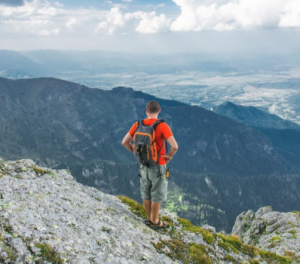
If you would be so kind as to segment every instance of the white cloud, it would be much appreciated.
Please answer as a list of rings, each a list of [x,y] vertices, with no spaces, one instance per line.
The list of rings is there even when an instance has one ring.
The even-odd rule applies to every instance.
[[[1,6],[0,11],[0,38],[14,37],[41,36],[47,37],[48,36],[68,36],[71,34],[77,36],[84,32],[88,34],[94,34],[94,28],[99,22],[99,16],[103,16],[104,12],[96,9],[85,9],[81,8],[75,9],[64,9],[62,5],[57,2],[53,4],[47,1],[41,0],[34,0],[32,1],[25,1],[23,6]],[[76,30],[69,31],[76,26]]]
[[[8,38],[33,36],[80,37],[84,38],[93,36],[103,33],[110,35],[117,34],[141,33],[146,34],[154,34],[158,32],[169,31],[201,31],[205,30],[222,31],[244,30],[262,28],[300,28],[300,0],[180,0],[172,0],[180,9],[180,16],[173,18],[168,17],[164,14],[155,12],[155,8],[164,7],[164,4],[156,5],[144,5],[151,12],[141,11],[129,12],[125,5],[115,6],[109,10],[101,10],[94,8],[85,8],[81,7],[69,9],[63,6],[59,1],[53,2],[46,0],[32,0],[30,1],[24,1],[24,5],[1,5],[0,12],[0,37],[2,40]],[[110,0],[105,2],[113,3]]]
[[[54,2],[55,5],[59,7],[63,7],[64,5],[62,3],[55,1],[57,2]]]
[[[155,33],[163,31],[165,31],[170,28],[169,27],[171,23],[170,19],[167,19],[165,15],[163,14],[159,15],[161,16],[156,16],[154,11],[153,13],[145,13],[143,16],[142,21],[141,19],[136,29],[136,31],[140,33]]]
[[[42,36],[55,36],[59,35],[60,31],[60,29],[57,29],[49,30],[44,29],[39,31],[38,30],[37,35]]]
[[[213,1],[209,0],[173,0],[175,4],[181,8],[181,14],[173,22],[171,26],[171,31],[191,31],[212,30],[221,31],[239,29],[266,28],[274,27],[272,28],[291,26],[299,26],[300,4],[300,0],[226,0]]]
[[[141,33],[156,33],[162,31],[168,30],[171,22],[171,20],[166,18],[164,14],[157,16],[155,12],[146,12],[138,11],[131,13],[122,13],[119,7],[114,7],[110,11],[106,13],[105,18],[102,22],[100,22],[98,26],[97,31],[102,30],[106,31],[110,35],[118,32],[127,33],[134,31]]]
[[[300,5],[299,0],[293,0],[286,4],[285,8],[283,12],[279,23],[279,27],[292,27],[290,28],[296,27],[300,27]]]
[[[71,18],[71,20],[70,18],[66,24],[66,27],[70,29],[72,29],[74,25],[78,24],[77,23],[77,20],[75,18]]]
[[[128,2],[129,3],[134,2],[131,0],[121,0],[124,2]]]

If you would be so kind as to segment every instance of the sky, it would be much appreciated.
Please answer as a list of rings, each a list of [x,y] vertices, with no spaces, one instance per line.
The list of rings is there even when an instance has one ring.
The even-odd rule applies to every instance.
[[[204,52],[279,53],[298,52],[300,41],[300,0],[139,0],[0,0],[0,49],[23,50],[43,49],[104,50],[123,52],[161,53],[176,52]]]

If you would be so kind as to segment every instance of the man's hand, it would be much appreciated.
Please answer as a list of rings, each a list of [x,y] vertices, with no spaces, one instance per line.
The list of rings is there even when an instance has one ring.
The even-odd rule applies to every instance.
[[[164,158],[165,158],[166,163],[169,163],[177,151],[178,149],[178,145],[174,137],[172,136],[168,138],[167,141],[170,144],[171,148],[169,153],[165,155],[160,156]]]
[[[129,151],[133,153],[134,153],[134,143],[133,145],[131,144],[130,143],[131,139],[132,141],[132,137],[128,132],[123,139],[121,144]]]
[[[133,144],[135,143],[131,144],[131,152],[134,153],[135,151],[135,144]]]
[[[160,157],[164,158],[167,164],[171,161],[172,157],[168,155],[163,155]]]

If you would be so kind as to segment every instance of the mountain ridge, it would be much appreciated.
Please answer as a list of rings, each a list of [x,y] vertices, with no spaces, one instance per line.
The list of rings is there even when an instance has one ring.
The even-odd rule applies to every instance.
[[[69,168],[77,181],[113,194],[122,194],[138,200],[139,192],[137,169],[133,155],[124,149],[120,144],[122,139],[134,122],[145,117],[145,107],[150,95],[125,89],[109,91],[86,87],[82,85],[53,78],[14,80],[0,79],[0,123],[0,156],[7,160],[30,158],[42,166],[58,169]],[[231,228],[235,218],[242,210],[255,209],[262,206],[271,204],[275,209],[299,210],[297,200],[299,196],[298,191],[290,188],[290,182],[295,186],[300,186],[297,170],[291,170],[289,164],[273,147],[269,139],[258,131],[202,108],[187,105],[177,102],[157,98],[163,110],[160,116],[170,125],[181,149],[171,162],[170,187],[170,199],[166,206],[182,216],[187,216],[194,224],[213,223],[219,230]],[[274,192],[282,191],[282,197],[274,196]],[[124,96],[124,92],[131,96]],[[211,182],[212,187],[206,183]]]
[[[250,264],[257,263],[289,263],[300,259],[291,254],[284,256],[253,246],[243,244],[240,238],[233,234],[229,236],[216,232],[212,226],[194,226],[188,221],[166,211],[162,212],[161,216],[164,220],[169,222],[169,228],[156,232],[142,223],[145,216],[143,206],[125,197],[115,197],[101,192],[93,188],[79,184],[75,180],[67,170],[55,170],[39,167],[31,160],[6,161],[0,160],[0,210],[2,217],[0,223],[0,258],[6,263],[22,264],[45,263],[81,263],[85,264],[121,263],[125,264],[144,263],[164,263],[168,264],[191,263],[207,264],[218,263],[232,263],[241,262]]]
[[[215,112],[225,116],[238,122],[249,126],[259,131],[268,137],[272,143],[274,147],[291,165],[295,167],[300,168],[300,126],[288,120],[282,119],[276,115],[265,112],[254,107],[244,106],[238,105],[231,102],[227,102],[219,106],[214,109]]]
[[[109,149],[108,144],[103,146],[108,157],[103,159],[125,162],[133,161],[125,150],[118,144],[134,122],[139,119],[144,118],[144,111],[148,96],[139,92],[140,97],[136,98],[119,96],[115,95],[116,90],[112,92],[87,87],[82,85],[53,78],[39,78],[37,79],[13,80],[1,79],[0,88],[5,97],[6,102],[2,101],[6,108],[2,107],[2,115],[7,115],[7,106],[12,107],[17,114],[24,119],[26,115],[27,121],[34,120],[38,126],[41,118],[45,122],[48,117],[51,124],[56,125],[62,135],[73,134],[72,139],[78,141],[80,136],[82,141],[89,142],[88,138],[99,141],[95,133],[105,132],[107,137],[104,142],[109,140],[113,147]],[[175,137],[182,143],[181,148],[185,155],[178,154],[174,158],[175,166],[184,168],[192,172],[216,172],[224,174],[250,175],[261,174],[283,173],[292,172],[284,159],[275,151],[266,137],[256,131],[222,117],[212,112],[196,106],[190,106],[177,102],[169,107],[170,101],[157,98],[162,107],[161,117],[173,128]],[[73,155],[77,156],[79,160],[89,155],[96,155],[91,153],[83,155],[82,148],[89,152],[93,149],[99,154],[105,153],[97,151],[94,146],[89,149],[78,146]],[[101,126],[95,122],[101,123],[106,122],[106,127]],[[231,149],[237,147],[238,155]],[[95,145],[104,145],[100,142],[94,142]],[[61,141],[58,134],[53,137]],[[28,131],[33,129],[27,126]],[[45,134],[45,139],[50,137]],[[192,158],[195,162],[189,162]],[[23,112],[19,113],[22,107]],[[66,145],[72,142],[65,142]],[[51,158],[52,154],[46,157]],[[18,99],[18,103],[13,102]],[[70,118],[75,121],[70,122]],[[205,130],[200,128],[205,126]],[[186,163],[190,163],[187,168]],[[117,153],[113,153],[116,149]]]

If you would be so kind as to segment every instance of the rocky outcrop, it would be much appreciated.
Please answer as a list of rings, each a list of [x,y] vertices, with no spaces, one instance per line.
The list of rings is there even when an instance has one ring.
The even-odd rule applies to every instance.
[[[145,215],[143,206],[125,197],[117,197],[100,192],[94,188],[85,186],[77,183],[67,170],[54,170],[38,167],[32,160],[7,161],[0,160],[0,258],[3,263],[98,263],[149,263],[153,264],[190,263],[290,263],[290,259],[242,243],[239,237],[215,233],[213,227],[207,226],[203,228],[193,225],[188,221],[166,211],[162,212],[162,218],[170,224],[168,228],[157,232],[146,226],[143,222]]]
[[[243,242],[250,245],[256,245],[259,249],[267,250],[282,255],[290,256],[293,259],[300,259],[300,212],[296,212],[282,213],[274,211],[272,207],[264,207],[255,212],[250,210],[239,215],[236,220],[232,233],[240,236]]]

